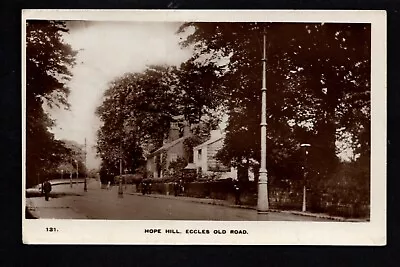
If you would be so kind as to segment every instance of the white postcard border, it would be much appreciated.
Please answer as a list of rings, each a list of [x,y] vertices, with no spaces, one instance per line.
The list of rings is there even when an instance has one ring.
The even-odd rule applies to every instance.
[[[386,11],[350,11],[274,10],[200,11],[154,10],[24,10],[22,16],[22,67],[25,60],[25,19],[77,20],[130,21],[223,21],[252,22],[256,21],[275,22],[311,22],[326,23],[330,22],[371,23],[371,140],[371,213],[370,222],[361,223],[343,222],[297,222],[231,221],[227,222],[211,221],[149,221],[89,220],[73,220],[25,219],[25,173],[23,169],[23,186],[22,190],[23,202],[22,210],[23,216],[23,242],[27,244],[220,244],[327,245],[386,245],[386,80]],[[143,229],[178,229],[183,232],[187,229],[208,229],[212,234],[145,234]],[[23,156],[22,163],[25,167],[25,71],[23,67],[22,88]],[[227,230],[236,229],[243,229],[247,231],[247,235],[214,234],[213,230]],[[46,232],[45,227],[56,227],[59,232]]]

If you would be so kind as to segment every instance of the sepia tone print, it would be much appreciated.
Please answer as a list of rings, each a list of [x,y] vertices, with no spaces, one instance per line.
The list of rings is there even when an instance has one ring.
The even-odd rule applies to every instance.
[[[26,196],[26,218],[50,219],[166,220],[253,221],[292,221],[365,222],[370,221],[371,101],[371,23],[203,22],[156,22],[67,20],[63,21],[27,19],[26,24],[26,93],[26,163],[25,174]]]

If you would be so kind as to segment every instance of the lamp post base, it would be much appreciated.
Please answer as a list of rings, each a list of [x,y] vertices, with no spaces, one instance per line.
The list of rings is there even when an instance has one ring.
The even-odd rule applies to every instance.
[[[306,212],[306,186],[303,186],[303,199],[302,208],[302,212]]]
[[[257,209],[258,213],[267,213],[269,210],[268,192],[268,188],[267,171],[261,169],[259,173],[258,192],[258,198]]]
[[[265,211],[257,210],[257,213],[261,215],[265,214],[263,215],[268,214],[271,212],[269,211]]]

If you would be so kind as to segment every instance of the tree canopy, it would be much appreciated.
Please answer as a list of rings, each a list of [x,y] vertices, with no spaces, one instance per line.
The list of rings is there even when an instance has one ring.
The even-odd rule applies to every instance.
[[[224,146],[216,156],[226,164],[247,168],[252,167],[256,174],[260,158],[260,132],[263,38],[265,33],[267,42],[267,169],[272,176],[282,179],[302,177],[305,154],[301,147],[302,142],[311,144],[308,162],[312,177],[326,177],[335,170],[339,162],[340,142],[350,145],[356,157],[369,159],[370,127],[370,25],[364,24],[260,23],[190,23],[182,24],[179,33],[191,28],[195,29],[182,42],[182,46],[194,45],[195,52],[192,58],[178,67],[160,66],[149,66],[143,73],[129,73],[113,81],[105,94],[104,102],[96,111],[103,123],[98,135],[98,151],[102,158],[114,166],[118,166],[118,159],[124,156],[124,162],[135,159],[136,163],[125,163],[129,166],[138,166],[146,153],[161,146],[176,115],[181,115],[192,124],[198,123],[205,115],[210,116],[211,128],[215,126],[215,113],[221,109],[229,115]],[[198,138],[188,139],[192,145],[202,141]]]
[[[334,169],[338,161],[337,154],[337,142],[346,134],[351,136],[353,146],[359,149],[354,152],[369,155],[370,91],[370,26],[366,24],[337,24],[273,23],[185,23],[179,30],[184,31],[189,28],[195,29],[182,43],[183,46],[194,45],[198,55],[217,55],[229,58],[223,78],[226,100],[229,118],[224,148],[219,152],[219,158],[227,163],[232,162],[240,165],[248,159],[260,160],[260,144],[261,84],[263,33],[267,35],[267,167],[270,173],[282,176],[289,170],[301,170],[294,166],[302,163],[300,144],[305,142],[313,145],[310,162],[318,175],[325,175]],[[287,175],[297,176],[292,172]]]
[[[162,145],[165,134],[169,128],[169,124],[172,118],[175,114],[173,95],[167,84],[172,78],[167,67],[156,66],[148,68],[143,74],[135,73],[127,74],[111,82],[109,89],[105,92],[103,105],[99,106],[96,112],[103,123],[98,132],[97,150],[103,161],[103,166],[113,170],[114,173],[119,173],[119,161],[121,158],[132,172],[143,163],[143,143]]]
[[[54,170],[70,151],[61,140],[56,140],[53,133],[48,130],[56,124],[42,106],[46,105],[51,108],[55,106],[68,108],[69,106],[67,99],[69,92],[67,82],[71,76],[70,68],[74,65],[76,52],[67,44],[63,41],[63,34],[69,32],[64,22],[56,21],[51,21],[29,20],[26,25],[26,124],[26,165],[27,187],[37,182],[39,177],[47,172]]]
[[[98,132],[97,150],[103,161],[103,167],[118,173],[119,159],[123,160],[125,166],[131,171],[143,164],[144,156],[163,145],[168,136],[171,123],[182,123],[177,117],[182,117],[192,125],[204,120],[204,115],[208,116],[207,122],[211,125],[213,120],[212,111],[218,107],[218,99],[215,95],[217,91],[213,90],[218,82],[216,78],[221,70],[214,64],[204,66],[193,58],[179,67],[165,66],[148,66],[143,73],[128,73],[114,80],[105,93],[103,102],[96,112],[103,124]],[[190,144],[196,144],[196,140],[191,140]]]

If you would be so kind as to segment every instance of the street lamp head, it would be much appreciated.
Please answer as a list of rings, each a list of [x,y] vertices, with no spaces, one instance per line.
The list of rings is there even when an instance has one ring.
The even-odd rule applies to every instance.
[[[303,147],[310,147],[311,145],[307,143],[304,143],[299,146]]]
[[[308,155],[308,150],[307,150],[310,146],[311,148],[311,145],[307,143],[303,143],[299,146],[303,148],[304,148],[305,152],[305,155]]]

